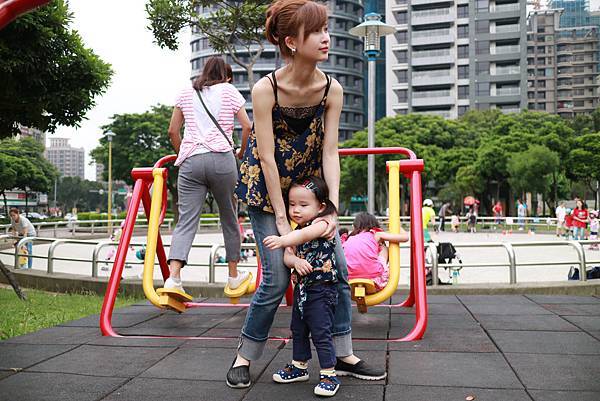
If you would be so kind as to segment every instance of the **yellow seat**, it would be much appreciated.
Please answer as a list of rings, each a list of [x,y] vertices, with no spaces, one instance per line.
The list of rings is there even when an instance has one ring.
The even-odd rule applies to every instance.
[[[240,297],[248,293],[249,287],[252,282],[253,276],[250,272],[248,276],[236,289],[230,289],[228,284],[225,286],[224,291],[225,295],[230,298],[230,304],[238,304]],[[254,291],[250,291],[250,293],[252,292]]]
[[[185,311],[186,307],[184,302],[192,301],[192,296],[182,291],[176,289],[172,289],[158,288],[156,291],[159,297],[159,303],[162,307],[169,308],[177,312],[181,313]]]
[[[352,299],[357,303],[357,307],[360,313],[367,313],[367,306],[365,303],[365,296],[368,295],[373,294],[377,292],[377,288],[373,280],[367,279],[359,278],[349,280],[349,284],[351,288],[351,295]]]

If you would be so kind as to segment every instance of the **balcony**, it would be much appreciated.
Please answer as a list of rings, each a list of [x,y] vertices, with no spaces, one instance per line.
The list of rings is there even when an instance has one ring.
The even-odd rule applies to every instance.
[[[512,108],[502,108],[498,109],[504,114],[513,113],[520,113],[521,111],[522,110],[518,107],[514,107]]]
[[[414,111],[412,112],[416,114],[431,115],[440,116],[447,119],[452,117],[452,113],[448,110],[427,110],[423,111]]]
[[[455,57],[453,53],[451,53],[450,49],[434,49],[436,50],[416,51],[412,52],[410,61],[413,66],[435,65],[438,64],[450,64],[455,62]]]
[[[437,29],[421,31],[413,31],[411,38],[411,44],[414,45],[439,44],[440,43],[453,43],[455,40],[454,36],[449,28],[443,29]]]
[[[500,13],[501,12],[507,12],[516,11],[520,10],[520,5],[517,1],[517,3],[501,4],[497,5],[495,4],[491,4],[489,8],[490,13],[496,12]]]
[[[499,87],[501,88],[496,88],[495,95],[493,96],[513,96],[520,95],[520,87]]]
[[[411,3],[411,5],[423,5],[441,3],[446,3],[449,1],[447,0],[412,0]]]
[[[448,90],[436,90],[432,91],[412,92],[412,107],[425,106],[450,105],[454,105],[456,99],[452,94],[451,90],[447,89]]]
[[[490,28],[490,33],[510,33],[519,32],[520,30],[520,24],[508,24],[504,25],[497,25],[493,26],[493,24]]]
[[[411,14],[411,24],[414,25],[436,24],[438,23],[453,22],[456,18],[455,14],[453,9],[448,8],[440,8],[436,9],[417,11],[413,11]]]
[[[496,46],[495,48],[491,48],[490,50],[490,54],[496,55],[497,54],[505,54],[516,53],[520,53],[520,45],[507,45],[503,46]]]
[[[520,66],[497,66],[494,71],[491,75],[497,76],[498,75],[505,75],[520,74]]]
[[[455,78],[449,69],[444,69],[442,70],[433,70],[429,71],[413,72],[411,82],[413,86],[437,85],[448,84],[455,84]]]

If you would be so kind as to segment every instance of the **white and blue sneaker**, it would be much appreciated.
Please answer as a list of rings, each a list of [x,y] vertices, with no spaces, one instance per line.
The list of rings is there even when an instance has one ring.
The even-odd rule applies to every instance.
[[[334,375],[328,375],[320,374],[320,381],[314,389],[314,395],[325,396],[330,397],[335,395],[339,389],[341,384],[338,378]]]
[[[309,376],[308,369],[302,369],[297,367],[292,364],[288,364],[285,368],[279,370],[273,374],[273,380],[278,383],[289,383],[307,381],[309,380]]]

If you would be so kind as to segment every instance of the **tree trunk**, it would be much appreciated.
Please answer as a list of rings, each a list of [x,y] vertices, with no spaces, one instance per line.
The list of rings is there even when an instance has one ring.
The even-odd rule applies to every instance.
[[[21,300],[26,301],[27,299],[25,294],[20,287],[17,280],[16,279],[10,270],[9,271],[1,260],[0,262],[0,269],[7,279],[9,283],[13,288],[16,294]]]

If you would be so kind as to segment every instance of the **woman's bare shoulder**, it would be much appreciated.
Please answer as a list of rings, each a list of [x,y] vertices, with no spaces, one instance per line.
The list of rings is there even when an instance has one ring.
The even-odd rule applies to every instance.
[[[255,83],[252,89],[252,94],[255,95],[260,95],[261,97],[270,94],[273,98],[273,88],[272,84],[270,80],[266,75],[259,80]]]
[[[339,82],[335,78],[331,77],[331,81],[329,93],[333,96],[342,96],[343,94],[343,88]]]

